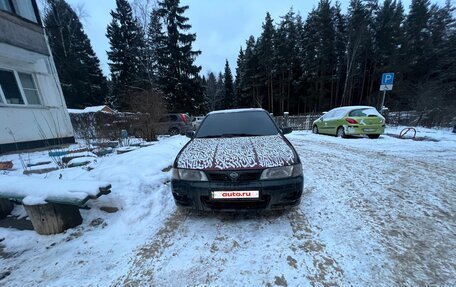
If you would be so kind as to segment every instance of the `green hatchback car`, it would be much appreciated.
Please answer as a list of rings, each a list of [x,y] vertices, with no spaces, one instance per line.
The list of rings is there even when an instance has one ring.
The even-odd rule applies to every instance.
[[[374,139],[379,138],[380,135],[384,133],[385,125],[385,119],[374,107],[368,106],[347,106],[333,109],[326,113],[318,119],[313,122],[313,133],[317,134],[319,133],[324,134],[335,135],[343,138],[350,135],[367,135],[369,138]]]

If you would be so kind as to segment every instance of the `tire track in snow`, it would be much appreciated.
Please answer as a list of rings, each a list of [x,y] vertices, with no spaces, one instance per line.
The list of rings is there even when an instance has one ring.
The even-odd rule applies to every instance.
[[[295,209],[291,212],[288,215],[291,227],[293,231],[293,235],[299,242],[292,242],[290,249],[294,252],[295,256],[303,251],[311,256],[312,260],[312,263],[302,261],[301,266],[307,268],[307,278],[312,286],[322,286],[326,287],[333,286],[343,286],[343,278],[344,272],[334,258],[325,251],[326,247],[324,243],[318,240],[312,227],[304,215]],[[289,264],[294,264],[299,263],[292,257]]]
[[[326,187],[336,181],[342,193],[341,201],[359,215],[366,225],[365,229],[370,229],[383,247],[369,251],[374,256],[384,250],[390,259],[382,263],[382,271],[387,275],[383,279],[386,285],[422,286],[428,285],[445,286],[454,286],[455,282],[456,262],[455,241],[450,239],[455,237],[456,195],[452,191],[456,185],[455,171],[456,165],[453,161],[439,158],[440,162],[430,157],[414,160],[413,150],[408,154],[401,153],[397,155],[389,149],[389,154],[350,147],[348,142],[332,143],[326,142],[323,135],[321,140],[298,138],[291,139],[301,156],[305,155],[311,161],[315,161],[315,152],[318,152],[320,160],[326,161],[326,167],[320,165],[317,172]],[[347,172],[331,169],[334,164]],[[440,152],[445,154],[445,148]]]
[[[213,286],[226,286],[234,283],[249,286],[261,284],[269,286],[280,285],[342,286],[340,278],[343,274],[337,263],[325,250],[325,246],[314,237],[315,233],[304,216],[297,210],[282,212],[240,213],[200,213],[189,211],[176,211],[166,222],[157,234],[156,238],[139,249],[132,268],[120,285],[135,286],[143,285],[190,286],[205,284]],[[178,279],[172,276],[178,272]]]
[[[114,285],[117,286],[143,286],[144,284],[153,285],[154,270],[153,270],[144,265],[149,260],[155,259],[161,256],[166,248],[172,245],[172,238],[176,232],[178,232],[180,226],[185,222],[187,215],[179,210],[177,210],[166,219],[163,225],[156,234],[156,238],[149,243],[142,246],[138,251],[132,263],[132,267],[126,276],[120,278]]]

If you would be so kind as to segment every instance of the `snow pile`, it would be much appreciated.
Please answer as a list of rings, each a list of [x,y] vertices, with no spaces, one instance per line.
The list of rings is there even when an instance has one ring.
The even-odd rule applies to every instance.
[[[19,176],[19,180],[11,179],[6,186],[13,187],[23,179],[36,179],[41,181],[54,180],[81,182],[86,181],[102,181],[112,184],[111,193],[94,200],[89,200],[87,204],[91,210],[80,210],[83,220],[82,225],[68,230],[62,234],[42,236],[33,231],[21,231],[14,229],[0,228],[0,239],[5,238],[1,243],[4,252],[21,254],[16,256],[0,259],[3,271],[8,271],[12,273],[0,282],[1,286],[35,286],[39,285],[54,286],[101,286],[108,285],[121,275],[126,273],[131,263],[131,256],[137,248],[155,234],[170,213],[175,212],[175,206],[167,183],[170,178],[170,171],[164,171],[172,164],[178,152],[188,139],[181,136],[164,137],[154,145],[120,155],[114,154],[99,158],[91,164],[92,170],[77,168],[62,169],[45,175]],[[36,161],[46,157],[46,152],[37,152],[27,156]],[[2,183],[4,178],[20,175],[22,170],[10,172],[0,179]],[[99,209],[104,207],[114,207],[119,210],[114,213],[107,213]],[[15,214],[23,214],[23,206],[15,206]],[[68,189],[79,190],[78,184],[68,186]],[[19,164],[20,159],[7,156]],[[98,274],[95,276],[87,276],[87,274]]]
[[[76,203],[83,201],[88,197],[94,197],[99,193],[99,189],[108,187],[110,183],[104,182],[78,180],[77,181],[48,179],[41,179],[37,178],[0,175],[0,197],[7,198],[18,199],[22,198],[24,203],[30,205],[43,203],[47,201],[72,201]]]

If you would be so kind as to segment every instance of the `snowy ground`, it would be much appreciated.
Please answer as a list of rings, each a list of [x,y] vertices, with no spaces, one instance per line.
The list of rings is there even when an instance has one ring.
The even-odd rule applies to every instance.
[[[306,193],[299,208],[286,212],[251,214],[221,214],[186,212],[176,210],[167,182],[170,176],[167,169],[187,139],[179,136],[164,139],[155,145],[124,154],[98,158],[91,171],[75,168],[51,172],[46,177],[69,179],[95,179],[112,182],[112,193],[90,203],[92,209],[81,211],[84,221],[82,225],[59,235],[41,236],[34,232],[0,228],[0,279],[1,286],[104,286],[111,285],[196,286],[260,286],[456,286],[456,136],[445,130],[418,129],[418,136],[432,137],[440,142],[401,140],[386,135],[375,141],[364,138],[343,139],[297,131],[288,136],[303,160]],[[119,212],[109,214],[100,210],[101,205],[119,207]],[[13,213],[22,214],[22,206],[17,206]],[[387,129],[388,133],[398,134],[400,129]],[[31,158],[43,157],[43,153],[34,153]],[[0,160],[11,159],[11,156],[0,156]],[[21,174],[21,169],[7,174]],[[15,165],[21,166],[16,158]]]

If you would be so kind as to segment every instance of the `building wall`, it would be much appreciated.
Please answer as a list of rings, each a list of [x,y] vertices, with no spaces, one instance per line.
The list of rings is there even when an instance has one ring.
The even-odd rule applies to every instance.
[[[31,51],[46,55],[49,55],[49,51],[44,37],[44,33],[43,28],[36,24],[25,20],[9,13],[0,10],[0,42],[5,43]]]
[[[15,104],[0,103],[0,153],[11,151],[17,146],[21,148],[31,148],[72,141],[73,137],[73,130],[61,89],[59,80],[45,36],[43,28],[38,24],[30,22],[0,10],[0,70],[7,71],[14,71],[18,73],[25,73],[33,75],[41,103],[40,105]]]
[[[60,85],[57,76],[53,72],[53,65],[50,57],[0,43],[0,69],[29,73],[35,75],[35,82],[37,86],[42,104],[41,106],[19,105],[10,105],[0,104],[0,144],[41,140],[55,138],[73,137],[73,131],[67,110],[66,105],[60,90]]]

